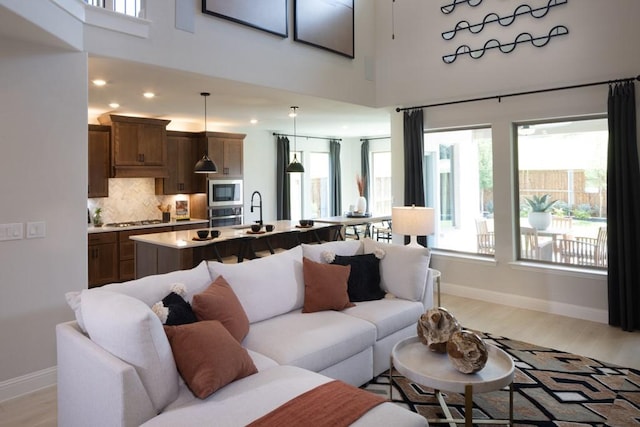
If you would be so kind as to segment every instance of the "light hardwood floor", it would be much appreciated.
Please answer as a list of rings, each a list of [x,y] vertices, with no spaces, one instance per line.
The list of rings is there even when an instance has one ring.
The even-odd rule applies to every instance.
[[[482,331],[590,357],[622,366],[640,369],[640,332],[629,333],[604,324],[586,321],[528,310],[443,294],[442,303],[460,322],[463,327]],[[56,427],[56,387],[50,387],[25,396],[0,403],[0,427]]]

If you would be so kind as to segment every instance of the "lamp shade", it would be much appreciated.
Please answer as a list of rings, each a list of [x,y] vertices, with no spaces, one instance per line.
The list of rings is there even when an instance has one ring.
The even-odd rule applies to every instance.
[[[213,161],[205,154],[196,164],[194,168],[194,173],[217,173],[217,167]]]
[[[417,236],[424,236],[433,234],[434,230],[434,208],[410,206],[412,207],[392,207],[392,229],[394,233],[411,236],[411,246],[418,245],[417,240]]]

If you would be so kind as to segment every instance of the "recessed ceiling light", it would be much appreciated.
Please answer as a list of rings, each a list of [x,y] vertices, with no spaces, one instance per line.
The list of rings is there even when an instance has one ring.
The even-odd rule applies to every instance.
[[[154,97],[156,95],[152,92],[146,92],[142,95],[146,98],[150,98],[149,99]]]
[[[111,103],[110,102],[109,107],[110,107],[115,109],[120,107],[120,104],[119,104],[115,102]]]
[[[256,119],[251,119],[250,122],[252,124],[257,124],[258,122],[258,120]]]
[[[106,85],[106,81],[101,79],[96,79],[92,81],[94,85],[98,86],[102,86]]]

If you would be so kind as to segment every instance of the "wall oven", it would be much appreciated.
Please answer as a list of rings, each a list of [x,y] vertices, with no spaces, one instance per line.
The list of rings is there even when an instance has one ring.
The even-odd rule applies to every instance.
[[[243,189],[242,180],[214,179],[210,179],[208,182],[208,204],[209,208],[214,207],[241,206],[243,205]]]
[[[209,217],[210,227],[219,227],[224,226],[239,225],[243,224],[243,207],[238,206],[236,207],[209,207]]]

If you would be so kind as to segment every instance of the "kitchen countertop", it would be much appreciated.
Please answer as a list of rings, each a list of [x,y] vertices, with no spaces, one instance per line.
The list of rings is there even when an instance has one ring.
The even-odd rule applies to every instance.
[[[188,225],[197,224],[203,224],[204,228],[208,224],[208,220],[204,219],[194,219],[196,218],[188,220],[179,220],[181,221],[172,220],[166,223],[162,223],[139,225],[135,225],[124,227],[110,227],[104,226],[100,227],[96,227],[92,225],[88,225],[87,229],[88,233],[96,233],[125,231],[129,230],[142,229],[154,228],[172,226]]]
[[[201,229],[220,230],[220,235],[215,238],[207,240],[194,240],[197,236],[197,229],[131,236],[130,239],[135,241],[178,249],[181,249],[205,246],[213,243],[245,237],[261,238],[280,233],[295,231],[306,231],[328,227],[328,224],[316,224],[311,227],[300,228],[295,221],[281,220],[266,223],[274,225],[274,230],[270,232],[254,233],[250,232],[250,224],[235,226],[216,227],[212,228],[204,227]]]

